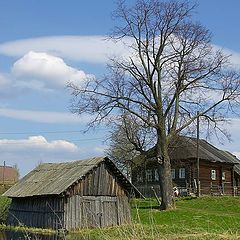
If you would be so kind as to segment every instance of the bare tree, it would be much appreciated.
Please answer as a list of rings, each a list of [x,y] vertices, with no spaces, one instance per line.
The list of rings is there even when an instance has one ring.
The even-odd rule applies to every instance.
[[[111,36],[113,40],[126,42],[130,54],[124,58],[112,58],[109,64],[109,74],[102,79],[90,80],[83,86],[78,86],[71,83],[69,85],[75,98],[72,107],[72,111],[79,114],[88,113],[96,115],[95,122],[99,122],[106,118],[127,112],[131,116],[137,119],[139,126],[152,129],[156,135],[154,146],[149,153],[154,154],[159,164],[161,196],[161,209],[173,208],[171,166],[168,151],[169,143],[179,134],[191,125],[199,115],[217,127],[219,121],[223,121],[229,112],[233,112],[236,106],[239,106],[239,93],[240,88],[239,75],[232,67],[223,52],[215,49],[211,44],[211,33],[200,24],[193,22],[191,15],[195,7],[184,1],[137,0],[134,6],[128,7],[123,1],[119,1],[115,14],[116,26]]]
[[[108,137],[109,143],[109,147],[106,151],[107,155],[111,158],[128,177],[131,175],[129,171],[130,166],[133,165],[133,160],[141,154],[146,155],[146,151],[152,147],[153,147],[156,139],[156,136],[153,131],[154,129],[149,128],[148,125],[142,126],[136,117],[131,115],[127,113],[123,113],[125,114],[119,116],[118,119],[110,123],[111,129],[109,139]]]

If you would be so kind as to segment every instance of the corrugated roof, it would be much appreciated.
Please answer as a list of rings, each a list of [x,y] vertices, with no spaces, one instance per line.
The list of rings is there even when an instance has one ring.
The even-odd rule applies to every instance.
[[[44,195],[51,195],[60,194],[64,192],[67,188],[80,179],[86,175],[89,171],[95,167],[101,162],[106,159],[103,157],[95,157],[89,159],[71,162],[63,163],[45,163],[40,165],[24,177],[17,183],[2,195],[10,197],[22,197]]]
[[[240,165],[235,165],[234,167],[234,171],[239,175],[240,175]]]
[[[179,136],[170,147],[169,150],[169,154],[171,159],[180,160],[188,159],[197,158],[197,139],[195,138]],[[212,162],[228,163],[233,164],[239,164],[240,162],[235,156],[225,151],[219,149],[202,139],[200,139],[199,142],[199,158],[205,160]]]
[[[73,184],[88,174],[93,168],[97,167],[100,163],[104,161],[110,165],[113,170],[113,172],[128,192],[132,190],[137,194],[141,196],[141,194],[129,181],[121,172],[111,160],[106,157],[95,157],[89,159],[63,163],[45,163],[40,165],[29,173],[24,177],[17,183],[3,194],[4,196],[13,197],[26,197],[48,195],[58,195],[62,193],[66,190]]]

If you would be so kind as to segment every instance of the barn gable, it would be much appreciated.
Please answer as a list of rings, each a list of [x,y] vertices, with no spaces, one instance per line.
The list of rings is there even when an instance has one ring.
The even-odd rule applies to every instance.
[[[133,187],[137,191],[134,187],[118,169],[114,163],[106,157],[95,157],[89,159],[71,162],[63,163],[45,163],[40,165],[28,174],[17,183],[11,188],[2,195],[13,198],[18,197],[27,197],[36,196],[55,195],[64,194],[72,188],[72,186],[79,182],[83,179],[85,179],[87,175],[103,163],[107,163],[109,169],[116,177],[121,184],[130,192]]]

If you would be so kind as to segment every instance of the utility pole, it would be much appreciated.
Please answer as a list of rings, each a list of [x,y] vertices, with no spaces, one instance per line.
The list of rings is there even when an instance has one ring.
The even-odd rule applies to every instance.
[[[5,168],[6,164],[4,160],[3,173],[3,187],[5,187]]]
[[[199,164],[200,166],[199,161],[199,111],[197,111],[197,150],[196,148],[197,152],[196,151],[197,159],[197,195],[199,198],[200,194],[200,186],[199,171]]]

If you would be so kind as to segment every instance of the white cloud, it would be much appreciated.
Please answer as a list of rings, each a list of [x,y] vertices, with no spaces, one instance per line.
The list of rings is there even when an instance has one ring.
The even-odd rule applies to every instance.
[[[226,139],[224,139],[224,141],[219,142],[219,140],[213,137],[212,140],[214,145],[220,148],[221,149],[226,150],[234,154],[235,156],[239,152],[240,146],[239,138],[240,126],[240,118],[227,118],[228,122],[224,123],[223,126],[220,127],[224,128],[231,136],[231,140],[233,141],[229,141]],[[238,157],[240,157],[239,154]]]
[[[47,139],[42,136],[32,136],[26,139],[19,139],[15,140],[3,139],[0,140],[0,149],[6,151],[6,149],[13,151],[25,151],[29,149],[32,151],[48,151],[74,152],[78,151],[78,147],[74,144],[70,142],[63,140],[59,140],[47,141]]]
[[[126,48],[124,43],[119,41],[107,40],[105,36],[49,36],[45,37],[26,39],[9,42],[7,42],[0,44],[0,54],[9,56],[20,57],[26,54],[30,51],[46,52],[49,54],[56,56],[60,56],[64,58],[81,61],[87,62],[98,63],[104,63],[109,59],[107,58],[114,55],[120,56],[128,54],[129,50]],[[130,42],[131,40],[127,38],[126,42]]]
[[[93,151],[101,155],[104,155],[107,148],[107,146],[97,146],[93,148]]]
[[[30,51],[21,58],[14,63],[12,68],[12,72],[17,80],[17,85],[23,87],[41,89],[53,89],[64,88],[69,81],[73,82],[77,84],[81,84],[85,80],[89,78],[93,78],[93,75],[89,75],[80,70],[78,70],[67,65],[60,57],[56,57],[46,53]]]
[[[4,160],[7,165],[12,165],[17,164],[20,171],[21,176],[25,175],[28,172],[34,168],[40,163],[45,162],[59,162],[74,159],[78,159],[81,153],[81,151],[79,147],[73,143],[65,140],[48,140],[42,136],[32,136],[25,139],[0,139],[0,150],[1,152],[0,161],[2,165]]]
[[[69,112],[56,112],[38,111],[20,110],[9,108],[0,108],[0,116],[20,120],[21,120],[44,123],[87,123],[91,121],[92,117],[88,115],[85,115],[80,117]]]
[[[98,36],[48,36],[36,38],[32,38],[13,41],[7,42],[0,44],[0,54],[8,56],[17,57],[21,57],[31,51],[44,52],[48,53],[48,54],[74,60],[95,63],[105,63],[109,57],[114,56],[129,56],[129,49],[127,48],[125,43],[129,44],[133,43],[131,38],[126,38],[125,42],[109,40],[106,36],[96,35]],[[239,66],[240,64],[240,53],[230,49],[224,48],[222,46],[214,45],[212,46],[217,50],[222,49],[227,55],[231,55],[231,59],[232,63]]]
[[[10,76],[7,74],[0,73],[0,94],[1,98],[4,97],[6,97],[10,96],[13,90],[12,87],[14,86],[14,82],[12,81]],[[16,92],[15,90],[15,92],[14,95]]]
[[[61,139],[55,140],[49,140],[42,136],[32,136],[22,139],[0,139],[0,149],[1,153],[0,158],[0,166],[5,161],[7,165],[11,166],[17,164],[20,171],[21,176],[23,176],[34,168],[40,163],[58,162],[64,162],[77,160],[84,159],[95,156],[99,156],[99,152],[93,143],[91,142],[87,145],[80,147],[73,143],[73,142]]]
[[[231,49],[225,48],[221,46],[215,45],[213,43],[213,48],[216,50],[222,50],[224,54],[225,54],[230,57],[229,58],[230,61],[235,67],[240,68],[240,53]]]
[[[6,76],[3,75],[5,74],[0,74],[0,89],[7,88],[5,87],[9,86],[9,81]]]

